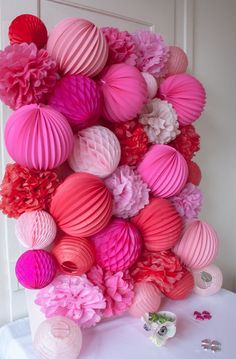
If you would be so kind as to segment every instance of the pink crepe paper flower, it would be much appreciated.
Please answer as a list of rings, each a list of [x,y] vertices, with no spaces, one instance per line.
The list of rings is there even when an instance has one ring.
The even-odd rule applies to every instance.
[[[96,286],[95,286],[88,280],[86,275],[79,276],[59,275],[50,285],[39,291],[35,303],[41,306],[41,310],[45,315],[48,318],[56,316],[64,316],[74,320],[77,324],[83,328],[87,328],[93,326],[101,320],[101,311],[107,306],[101,290]]]

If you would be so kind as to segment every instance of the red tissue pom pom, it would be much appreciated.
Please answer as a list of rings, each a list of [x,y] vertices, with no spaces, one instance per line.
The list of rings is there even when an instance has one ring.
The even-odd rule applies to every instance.
[[[180,152],[187,161],[191,160],[195,153],[199,151],[200,149],[200,137],[197,133],[193,125],[188,125],[180,128],[181,132],[175,139],[168,144],[173,147]]]

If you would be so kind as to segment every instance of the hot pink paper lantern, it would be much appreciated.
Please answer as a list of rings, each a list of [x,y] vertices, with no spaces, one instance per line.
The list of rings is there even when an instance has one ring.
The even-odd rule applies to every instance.
[[[204,296],[209,296],[215,294],[221,289],[223,282],[223,276],[222,272],[220,268],[214,264],[205,267],[197,270],[193,270],[192,274],[193,274],[195,284],[194,287],[194,292],[199,295]]]
[[[21,255],[17,261],[15,269],[16,276],[21,285],[29,289],[40,289],[45,287],[51,283],[54,278],[56,274],[56,262],[51,254],[41,249],[37,250],[30,250],[25,252]]]
[[[134,289],[134,299],[132,304],[129,309],[129,314],[130,314],[135,317],[140,317],[144,315],[145,313],[154,312],[158,311],[159,308],[161,303],[161,297],[162,299],[161,293],[155,285],[151,283],[145,282],[140,282],[135,284]]]
[[[50,245],[54,240],[56,236],[57,228],[55,222],[50,214],[46,212],[41,210],[36,211],[28,212],[23,213],[17,220],[15,229],[17,238],[24,247],[28,248],[37,249],[41,249],[46,247]]]
[[[10,156],[19,164],[26,167],[41,170],[53,169],[63,163],[68,158],[73,146],[73,133],[67,121],[64,116],[49,106],[33,104],[22,107],[11,115],[5,127],[5,143]]]
[[[133,66],[124,63],[120,64],[116,64],[109,67],[102,73],[100,83],[104,98],[103,114],[106,119],[113,122],[126,122],[136,117],[141,111],[143,106],[147,99],[147,88],[145,80],[139,71]]]
[[[148,95],[149,99],[151,99],[155,97],[157,93],[158,87],[157,81],[155,77],[149,73],[147,72],[142,72],[142,76],[143,76],[147,86]]]
[[[82,74],[90,77],[94,77],[102,70],[106,63],[108,56],[108,45],[104,36],[100,30],[95,25],[89,21],[84,19],[74,17],[72,18],[67,18],[61,21],[54,27],[49,36],[47,46],[47,50],[53,59],[54,58],[57,62],[61,75],[71,74]]]
[[[188,125],[197,120],[200,116],[204,109],[206,101],[206,95],[205,90],[202,84],[194,77],[188,74],[179,74],[170,76],[166,79],[160,84],[159,91],[160,98],[165,100],[172,104],[178,116],[179,123],[183,126]]]
[[[178,151],[171,147],[167,145],[162,145],[158,144],[151,147],[142,160],[139,165],[137,169],[142,178],[144,182],[146,182],[151,191],[154,196],[166,198],[172,196],[177,193],[180,192],[186,183],[188,176],[188,167],[186,162],[184,158]]]
[[[169,47],[170,55],[167,64],[167,76],[173,75],[181,73],[185,73],[187,69],[188,65],[188,59],[186,53],[179,47],[175,46],[171,46]]]
[[[105,269],[114,272],[127,269],[133,265],[136,261],[140,255],[141,251],[141,237],[139,232],[135,226],[129,222],[122,219],[113,219],[108,226],[98,233],[92,237],[92,239],[95,245],[96,253],[96,259],[98,264]]]
[[[217,234],[212,226],[200,220],[193,220],[187,225],[184,233],[182,239],[178,242],[174,248],[175,254],[179,256],[184,264],[188,267],[192,269],[198,269],[206,266],[210,264],[214,259],[217,255],[218,252],[219,242]]]
[[[120,143],[114,133],[108,129],[102,126],[93,126],[78,132],[78,134],[74,136],[74,147],[72,152],[68,160],[71,168],[76,172],[84,172],[91,173],[99,177],[104,178],[108,176],[113,173],[116,169],[120,161],[121,153]]]
[[[186,298],[186,297],[190,295],[194,287],[194,281],[192,273],[188,271],[186,271],[186,272],[182,278],[174,284],[174,286],[172,290],[167,293],[165,293],[168,298],[175,300],[182,300]]]

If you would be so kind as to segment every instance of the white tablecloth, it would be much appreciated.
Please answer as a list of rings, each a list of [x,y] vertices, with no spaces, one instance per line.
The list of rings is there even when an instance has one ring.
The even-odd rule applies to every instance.
[[[168,300],[162,305],[161,310],[168,310],[174,312],[177,316],[177,331],[176,336],[168,341],[166,346],[161,348],[155,347],[149,340],[140,320],[127,316],[121,317],[114,320],[101,323],[95,327],[83,331],[83,347],[79,359],[86,359],[186,359],[213,358],[236,359],[236,294],[222,289],[221,292],[211,297],[201,297],[194,295],[183,301],[172,301]],[[0,359],[35,359],[36,357],[33,351],[28,319],[26,318],[9,324],[0,329]],[[210,351],[204,351],[201,347],[201,340],[207,338],[220,341],[222,345],[221,352],[214,353]],[[192,314],[196,310],[200,311],[207,310],[212,314],[212,320],[197,321]]]

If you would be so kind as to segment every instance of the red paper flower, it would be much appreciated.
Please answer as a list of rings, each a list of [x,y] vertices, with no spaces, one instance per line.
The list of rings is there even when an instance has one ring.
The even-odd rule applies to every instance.
[[[195,130],[195,129],[193,125],[187,125],[185,126],[180,128],[181,133],[176,137],[177,138],[168,144],[173,147],[181,153],[187,161],[191,160],[195,153],[200,150],[200,137]]]

